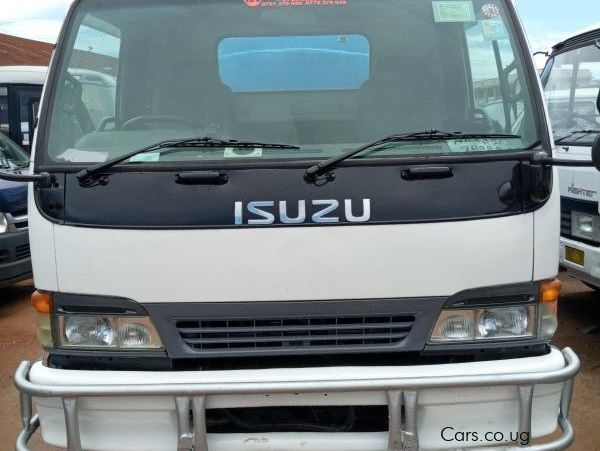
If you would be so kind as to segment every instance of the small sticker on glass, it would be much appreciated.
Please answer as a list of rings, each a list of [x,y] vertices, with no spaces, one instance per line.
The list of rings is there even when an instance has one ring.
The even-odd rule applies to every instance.
[[[461,153],[472,152],[480,152],[504,150],[511,150],[520,148],[522,142],[518,139],[508,138],[490,138],[488,139],[463,139],[447,140],[448,146],[451,152],[457,152]]]
[[[482,20],[481,25],[483,33],[484,38],[489,41],[508,39],[508,32],[505,25],[503,21],[495,19],[493,20]]]
[[[129,159],[130,162],[156,162],[160,161],[160,152],[152,152],[150,153],[145,153],[139,154],[134,156]]]
[[[262,157],[263,152],[263,148],[245,149],[227,147],[224,151],[224,158],[258,158]]]
[[[432,1],[435,22],[449,23],[450,22],[476,22],[475,13],[472,1]]]

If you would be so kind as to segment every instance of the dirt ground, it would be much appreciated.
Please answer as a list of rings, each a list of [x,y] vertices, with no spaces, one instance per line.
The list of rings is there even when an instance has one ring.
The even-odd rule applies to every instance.
[[[571,346],[582,359],[582,370],[576,381],[571,417],[576,431],[576,440],[571,449],[579,451],[600,450],[600,295],[578,282],[563,275],[563,294],[559,307],[560,326],[554,342],[559,347]],[[26,359],[35,360],[42,354],[35,337],[36,323],[36,315],[29,303],[29,296],[33,289],[30,281],[11,288],[0,290],[0,451],[12,450],[14,441],[20,426],[18,400],[18,396],[13,384],[13,372],[21,360]],[[31,445],[33,450],[48,451],[57,449],[42,445],[38,433]]]

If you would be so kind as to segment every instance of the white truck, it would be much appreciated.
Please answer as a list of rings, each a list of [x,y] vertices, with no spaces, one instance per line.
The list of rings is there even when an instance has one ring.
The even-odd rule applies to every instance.
[[[550,117],[554,131],[557,155],[564,159],[577,160],[589,159],[593,143],[600,134],[600,24],[594,27],[578,33],[566,40],[555,45],[547,63],[542,76],[544,83]],[[598,207],[600,184],[600,177],[596,171],[590,168],[565,167],[559,170],[561,202],[561,219],[560,262],[567,270],[569,274],[596,289],[600,289],[600,218]]]
[[[557,327],[559,219],[559,192],[555,164],[593,165],[591,161],[565,162],[553,157],[554,144],[540,82],[514,6],[510,0],[147,0],[75,0],[61,32],[43,98],[30,173],[0,176],[29,182],[29,220],[36,291],[31,299],[39,315],[39,338],[48,355],[41,361],[21,363],[14,378],[21,395],[22,428],[16,446],[23,451],[38,428],[47,443],[72,450],[317,451],[387,451],[479,448],[553,450],[568,448],[575,435],[567,414],[579,361],[574,351],[548,345]],[[85,96],[81,78],[95,73],[107,96]]]
[[[28,152],[31,150],[32,138],[39,107],[42,89],[47,75],[48,68],[40,66],[0,66],[0,131],[6,135]]]

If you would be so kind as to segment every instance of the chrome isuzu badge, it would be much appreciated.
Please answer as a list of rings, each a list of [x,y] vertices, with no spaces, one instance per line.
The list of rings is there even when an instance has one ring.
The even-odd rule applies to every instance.
[[[343,209],[339,207],[341,202],[335,199],[322,199],[313,201],[300,200],[290,209],[287,201],[253,201],[246,203],[241,201],[235,202],[234,211],[234,225],[269,225],[277,223],[284,224],[300,224],[309,222],[326,224],[343,222],[356,223],[368,222],[371,217],[371,204],[370,199],[362,199],[362,212],[356,212],[353,207],[353,202],[350,198],[343,201]],[[343,210],[343,218],[339,217]]]

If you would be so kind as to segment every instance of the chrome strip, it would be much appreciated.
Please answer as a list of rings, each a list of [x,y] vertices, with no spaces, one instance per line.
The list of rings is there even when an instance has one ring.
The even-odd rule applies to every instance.
[[[8,226],[7,232],[16,232],[26,230],[28,230],[28,226],[23,227],[19,227],[16,225],[26,223],[28,220],[28,215],[14,216],[9,213],[4,213],[7,220]]]
[[[403,401],[405,409],[405,429],[403,435],[403,450],[409,451],[418,450],[419,448],[417,430],[418,391],[417,390],[403,391]]]
[[[519,437],[521,433],[525,433],[529,436],[531,436],[532,412],[534,385],[527,385],[525,386],[519,386],[518,390],[519,392],[519,412],[518,416],[519,426]]]
[[[178,438],[177,451],[193,451],[194,447],[193,440],[193,435],[190,429],[190,423],[189,418],[191,398],[189,397],[176,397],[175,401],[177,412]]]
[[[65,418],[67,441],[67,449],[70,451],[82,451],[78,414],[78,399],[75,397],[66,397],[62,399]]]
[[[206,430],[206,414],[205,410],[206,404],[206,398],[203,396],[199,397],[194,397],[192,401],[194,431],[194,451],[208,451],[207,435]]]
[[[417,430],[417,410],[418,390],[432,388],[474,387],[515,385],[519,392],[519,431],[531,430],[531,405],[534,385],[564,382],[558,421],[563,434],[557,439],[546,444],[527,446],[526,450],[541,451],[563,450],[574,440],[574,431],[568,420],[568,414],[573,385],[572,380],[580,368],[579,358],[569,347],[561,350],[567,364],[558,370],[546,372],[508,374],[440,376],[416,378],[346,379],[333,381],[239,382],[228,382],[201,384],[166,384],[96,385],[79,386],[73,385],[55,386],[34,384],[27,378],[32,364],[24,360],[19,366],[14,377],[15,384],[21,393],[29,396],[21,397],[22,402],[30,402],[31,396],[42,397],[63,397],[69,447],[69,451],[77,451],[81,449],[77,416],[76,397],[155,396],[173,396],[176,400],[179,430],[179,449],[198,451],[207,451],[206,436],[205,405],[207,396],[218,395],[289,393],[313,393],[325,391],[386,391],[390,415],[390,436],[388,450],[393,451],[415,451],[419,449]],[[17,451],[29,451],[27,443],[39,425],[38,416],[28,419],[29,410],[26,404],[21,410],[24,424],[30,424],[29,428],[24,426],[17,440]],[[191,401],[194,431],[189,431],[189,409]],[[518,446],[508,447],[502,446],[503,450],[523,450]],[[182,442],[187,446],[188,438],[193,440],[194,447],[182,447]],[[400,418],[402,401],[405,411],[404,421]]]
[[[387,394],[388,406],[389,428],[388,451],[402,451],[402,420],[401,416],[402,398],[402,392],[398,391],[388,391]]]

